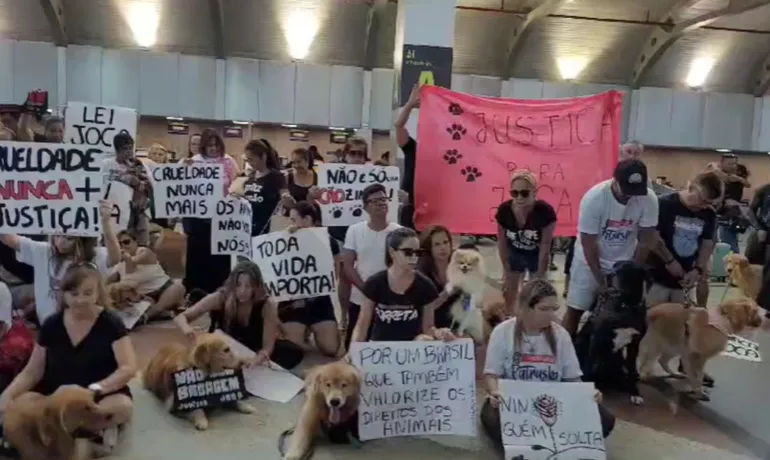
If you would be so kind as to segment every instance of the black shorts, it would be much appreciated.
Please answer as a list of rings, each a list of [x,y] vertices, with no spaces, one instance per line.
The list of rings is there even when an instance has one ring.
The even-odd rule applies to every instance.
[[[293,301],[282,302],[279,306],[279,318],[282,323],[299,323],[309,327],[322,322],[329,321],[336,321],[332,300],[330,296],[322,296],[309,299],[303,299],[304,305],[295,307]]]
[[[173,280],[169,279],[167,282],[158,289],[152,292],[145,295],[147,297],[151,298],[154,302],[158,302],[160,297],[165,291],[166,290],[173,285]]]

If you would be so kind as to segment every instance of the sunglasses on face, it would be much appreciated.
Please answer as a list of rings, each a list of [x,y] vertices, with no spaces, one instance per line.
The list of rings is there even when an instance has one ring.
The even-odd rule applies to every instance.
[[[530,196],[531,192],[530,190],[512,190],[511,189],[510,194],[513,198],[516,198],[520,196],[523,198],[527,198]]]
[[[425,252],[421,249],[405,248],[400,248],[397,250],[401,252],[407,257],[418,257],[422,256]]]

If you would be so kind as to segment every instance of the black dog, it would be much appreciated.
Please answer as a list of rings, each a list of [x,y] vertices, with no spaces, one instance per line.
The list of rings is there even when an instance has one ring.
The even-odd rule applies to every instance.
[[[584,380],[593,382],[600,391],[615,390],[629,394],[632,403],[638,405],[644,403],[638,388],[639,375],[636,364],[641,340],[646,332],[646,304],[644,296],[647,278],[645,266],[629,261],[615,263],[613,273],[610,278],[608,291],[599,296],[588,319],[575,338],[575,348],[584,376]]]

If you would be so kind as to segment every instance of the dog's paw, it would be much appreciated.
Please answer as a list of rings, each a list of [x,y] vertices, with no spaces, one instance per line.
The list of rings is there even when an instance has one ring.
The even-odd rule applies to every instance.
[[[203,431],[207,430],[209,426],[209,421],[205,418],[195,419],[194,424],[197,430]]]
[[[285,454],[282,460],[302,460],[302,456],[303,457],[301,453],[293,452],[287,452],[286,456]]]
[[[684,392],[683,395],[686,397],[694,400],[707,402],[710,401],[710,396],[702,389],[700,390],[692,390]]]
[[[238,401],[236,404],[236,408],[240,413],[247,414],[252,414],[256,412],[256,408],[253,406],[243,401]]]
[[[639,406],[644,404],[644,400],[643,397],[639,396],[630,396],[630,400],[631,404],[635,406]]]
[[[671,373],[667,375],[667,378],[672,378],[682,380],[682,379],[686,379],[688,377],[684,374],[680,373]]]

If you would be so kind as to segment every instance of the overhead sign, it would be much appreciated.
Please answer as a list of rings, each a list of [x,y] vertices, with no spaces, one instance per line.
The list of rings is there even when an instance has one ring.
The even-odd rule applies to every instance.
[[[447,88],[451,88],[451,81],[453,57],[453,51],[451,47],[442,47],[404,44],[402,54],[402,61],[400,77],[398,107],[405,105],[415,84],[421,86],[425,84]]]

